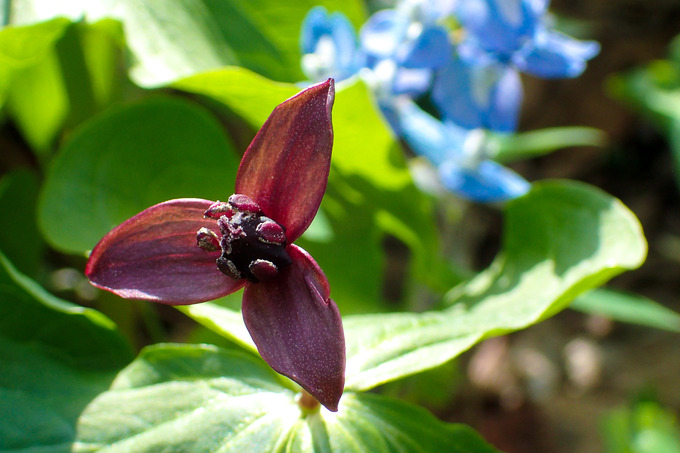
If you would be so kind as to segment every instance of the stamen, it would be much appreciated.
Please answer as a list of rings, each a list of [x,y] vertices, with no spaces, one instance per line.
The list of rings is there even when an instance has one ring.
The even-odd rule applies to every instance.
[[[206,218],[214,219],[218,219],[223,216],[231,217],[232,211],[228,203],[218,201],[214,203],[205,211],[204,216]]]
[[[212,252],[220,250],[220,243],[219,238],[216,233],[205,227],[201,227],[197,233],[197,245],[203,250],[207,252]]]
[[[218,269],[223,273],[235,279],[245,278],[253,282],[266,281],[278,275],[281,268],[289,265],[291,260],[285,248],[287,240],[284,227],[265,215],[255,201],[243,194],[234,194],[229,197],[228,203],[217,202],[210,206],[204,215],[209,218],[216,218],[221,234],[221,239],[208,228],[201,228],[197,234],[197,242],[200,248],[207,251],[221,250],[221,255],[216,262]]]

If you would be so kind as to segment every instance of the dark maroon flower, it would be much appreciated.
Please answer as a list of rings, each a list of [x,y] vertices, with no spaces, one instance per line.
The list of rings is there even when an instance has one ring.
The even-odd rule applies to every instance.
[[[345,354],[344,334],[338,308],[329,296],[329,284],[321,269],[308,253],[293,243],[309,226],[318,209],[327,185],[333,139],[331,112],[334,99],[334,82],[330,79],[305,90],[276,107],[245,152],[237,174],[235,192],[225,203],[198,199],[176,199],[157,204],[129,219],[107,234],[92,251],[85,273],[93,284],[125,298],[147,300],[174,305],[191,304],[215,299],[230,294],[245,286],[242,308],[245,323],[262,357],[276,371],[289,377],[330,410],[336,411],[344,386]]]

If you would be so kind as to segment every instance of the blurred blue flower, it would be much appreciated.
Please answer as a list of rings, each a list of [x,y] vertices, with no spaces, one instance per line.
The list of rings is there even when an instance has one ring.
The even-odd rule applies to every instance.
[[[511,65],[521,71],[543,78],[561,78],[578,76],[584,71],[587,61],[599,53],[599,43],[592,41],[580,41],[551,29],[550,18],[547,14],[549,0],[467,0],[458,3],[455,13],[466,34],[458,49],[461,58],[468,60],[493,59],[500,63]]]
[[[393,9],[382,10],[372,15],[360,31],[360,40],[362,48],[367,56],[367,67],[372,70],[364,76],[374,88],[379,97],[398,94],[421,95],[431,87],[433,70],[445,66],[451,57],[453,50],[447,30],[436,22],[446,17],[453,11],[454,2],[450,0],[403,0]]]
[[[469,129],[484,128],[501,132],[510,132],[516,129],[522,95],[522,89],[518,71],[545,78],[577,77],[585,70],[587,60],[599,53],[599,44],[593,41],[579,41],[551,29],[547,13],[548,0],[467,0],[457,4],[455,13],[465,32],[464,38],[457,47],[457,55],[438,74],[433,86],[432,97],[444,118]]]
[[[391,126],[415,153],[428,159],[437,169],[440,181],[446,189],[468,200],[479,202],[500,202],[515,198],[524,194],[529,190],[530,184],[515,172],[489,159],[490,149],[486,136],[487,132],[481,129],[468,130],[449,122],[442,122],[427,113],[406,97],[399,97],[388,103],[382,103],[381,108]]]
[[[483,128],[499,132],[513,132],[516,128],[522,96],[522,87],[519,75],[514,68],[494,62],[475,63],[471,64],[457,57],[439,72],[432,88],[432,98],[444,117],[467,129]]]
[[[339,81],[350,77],[358,72],[365,62],[365,56],[359,47],[356,31],[345,15],[339,12],[329,13],[323,6],[318,6],[311,9],[302,22],[300,41],[302,55],[302,71],[311,82],[318,82],[330,78],[334,78]]]

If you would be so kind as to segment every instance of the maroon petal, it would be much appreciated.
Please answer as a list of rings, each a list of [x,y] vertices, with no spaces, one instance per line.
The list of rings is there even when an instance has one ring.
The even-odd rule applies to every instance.
[[[344,388],[345,370],[345,344],[341,318],[336,305],[329,297],[328,281],[318,265],[308,253],[294,244],[287,248],[293,263],[282,270],[280,276],[270,281],[247,285],[244,292],[242,307],[245,323],[262,357],[273,369],[295,381],[329,410],[336,411]]]
[[[243,156],[236,180],[236,193],[247,195],[257,202],[267,216],[286,227],[289,244],[294,242],[307,228],[316,214],[326,188],[330,165],[333,137],[331,113],[335,93],[333,79],[309,88],[277,106],[257,134]]]
[[[234,292],[245,284],[245,280],[235,280],[221,273],[215,265],[219,252],[206,252],[196,245],[196,234],[201,227],[216,228],[215,220],[203,219],[203,213],[213,202],[200,199],[178,199],[168,201],[152,206],[126,221],[107,234],[96,246],[91,254],[85,270],[86,275],[95,286],[108,290],[124,298],[148,300],[175,305],[191,304],[215,299]]]

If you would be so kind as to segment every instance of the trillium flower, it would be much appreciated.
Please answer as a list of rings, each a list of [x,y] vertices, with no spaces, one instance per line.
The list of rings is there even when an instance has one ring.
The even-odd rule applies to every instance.
[[[333,139],[331,112],[334,99],[334,82],[330,79],[305,90],[276,107],[246,150],[237,173],[235,192],[224,202],[195,199],[175,199],[152,206],[126,221],[107,234],[92,250],[85,273],[94,285],[126,298],[146,300],[173,305],[193,304],[215,299],[232,293],[244,287],[242,310],[245,323],[263,359],[275,370],[296,382],[313,397],[330,410],[336,411],[344,386],[345,352],[344,335],[338,307],[330,297],[329,283],[319,266],[307,252],[293,243],[308,228],[318,209],[327,185]]]

